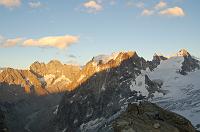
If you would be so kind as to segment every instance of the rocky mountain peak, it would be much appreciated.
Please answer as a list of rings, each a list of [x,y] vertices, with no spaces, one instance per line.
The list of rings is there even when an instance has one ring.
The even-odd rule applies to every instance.
[[[181,56],[184,57],[184,60],[182,64],[182,68],[180,72],[182,75],[186,75],[188,71],[189,72],[194,71],[198,69],[200,69],[200,64],[199,60],[196,59],[192,57],[188,51],[184,49],[180,50],[177,54],[177,56]]]
[[[134,51],[129,51],[127,52],[120,52],[116,58],[115,60],[120,62],[121,63],[123,61],[132,57],[138,57],[137,53]]]
[[[69,86],[71,90],[75,89],[76,87],[84,82],[95,74],[101,72],[112,69],[113,68],[120,66],[121,64],[127,60],[127,61],[132,58],[139,58],[136,52],[130,51],[128,52],[124,52],[114,53],[110,55],[102,55],[95,57],[93,57],[91,61],[90,61],[83,67],[81,71],[76,77],[73,82]]]
[[[52,60],[46,65],[55,66],[59,66],[63,65],[60,61],[56,60]]]
[[[137,53],[132,51],[127,51],[129,52],[121,52],[113,53],[110,55],[101,55],[94,57],[93,57],[91,61],[94,62],[98,63],[99,64],[104,64],[108,63],[112,61],[117,61],[119,62],[124,61],[122,60],[135,56],[133,55],[137,56]]]
[[[185,49],[181,49],[177,54],[177,56],[180,56],[187,57],[191,56],[189,52]]]
[[[153,61],[156,61],[167,60],[167,57],[163,56],[164,55],[159,55],[155,53],[153,57]]]

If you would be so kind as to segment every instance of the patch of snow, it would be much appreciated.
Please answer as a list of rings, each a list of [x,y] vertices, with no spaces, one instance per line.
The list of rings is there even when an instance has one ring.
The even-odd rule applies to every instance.
[[[154,98],[157,98],[165,96],[162,94],[164,93],[162,93],[155,91],[155,93],[153,93]]]
[[[63,132],[66,132],[67,128],[65,128],[61,131]]]
[[[47,74],[49,75],[45,75],[44,78],[45,80],[54,79],[55,77],[55,75],[51,74]]]
[[[45,83],[45,80],[43,76],[42,78],[38,78],[38,79],[41,83]]]
[[[113,59],[114,61],[116,58],[119,54],[120,53],[113,53],[110,55],[100,55],[93,58],[93,60],[94,62],[99,63],[101,60],[103,64],[104,64]]]
[[[89,122],[81,124],[80,126],[80,130],[83,131],[93,130],[93,129],[97,128],[97,126],[106,118],[97,118],[97,119],[89,121]]]
[[[149,94],[149,93],[146,87],[147,87],[145,83],[145,76],[141,74],[142,75],[139,75],[136,79],[131,81],[130,90],[133,91],[137,91],[137,92],[142,94],[142,95],[147,97]]]
[[[89,117],[93,115],[93,111],[95,111],[91,108],[88,108],[91,110],[87,110],[86,117]]]
[[[54,82],[54,84],[55,84],[61,81],[67,81],[65,82],[70,83],[72,81],[64,75],[62,75],[62,76],[57,78]]]
[[[121,76],[120,79],[123,79],[124,77],[125,76]]]
[[[45,75],[44,78],[44,79],[48,86],[49,83],[50,84],[51,84],[55,77],[55,75],[51,74],[47,74],[49,75]]]
[[[119,104],[120,103],[126,99],[127,98],[123,98],[119,100]]]
[[[56,105],[56,108],[54,112],[52,113],[56,115],[57,114],[59,105]]]
[[[84,100],[87,99],[88,96],[86,96],[82,99]]]
[[[104,82],[101,88],[102,92],[103,91],[107,90],[105,88],[105,84]]]
[[[78,119],[75,119],[73,123],[76,124],[78,121]]]

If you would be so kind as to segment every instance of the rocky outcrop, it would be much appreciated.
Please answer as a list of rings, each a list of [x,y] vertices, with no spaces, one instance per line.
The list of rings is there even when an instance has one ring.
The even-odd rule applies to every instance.
[[[162,61],[167,60],[167,58],[162,55],[158,55],[155,53],[153,57],[152,61],[147,61],[148,65],[148,67],[151,71],[157,67],[160,63]]]
[[[182,70],[179,72],[183,75],[186,75],[187,73],[188,72],[195,71],[193,70],[200,69],[200,61],[192,57],[188,51],[184,49],[180,50],[177,54],[179,56],[183,56],[184,58],[184,62],[182,64]]]
[[[118,132],[167,132],[196,132],[195,128],[192,125],[190,121],[181,116],[169,111],[163,109],[154,104],[147,102],[143,102],[138,105],[139,104],[129,104],[127,110],[123,113],[112,123],[113,131]]]

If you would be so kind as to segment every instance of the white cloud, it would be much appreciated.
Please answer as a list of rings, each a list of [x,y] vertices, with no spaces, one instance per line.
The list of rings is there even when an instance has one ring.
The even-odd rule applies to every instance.
[[[25,39],[19,38],[11,39],[7,39],[3,37],[0,37],[0,46],[3,47],[12,47],[17,45],[20,46],[25,46],[29,47],[27,46],[38,47],[51,47],[60,49],[64,49],[77,42],[78,42],[79,38],[78,36],[64,35],[66,36],[55,36],[45,37],[37,39]]]
[[[29,2],[29,6],[32,8],[38,8],[42,6],[41,2],[37,1],[38,2]]]
[[[8,39],[3,36],[0,35],[0,47],[5,47],[3,48],[15,46],[19,44],[21,43],[19,42],[23,42],[23,39],[21,38]]]
[[[163,1],[161,1],[155,5],[155,9],[161,9],[167,6],[167,3]]]
[[[154,11],[153,10],[145,9],[144,9],[141,14],[143,16],[149,16],[154,14]]]
[[[185,16],[185,14],[182,8],[178,7],[172,7],[174,8],[170,8],[160,11],[159,14],[161,15],[174,16]]]
[[[185,13],[183,9],[177,6],[173,7],[174,8],[167,8],[171,5],[172,5],[176,4],[171,1],[161,0],[160,0],[154,5],[152,5],[150,1],[144,0],[146,1],[142,0],[143,1],[135,0],[126,0],[126,5],[129,7],[133,7],[134,9],[134,7],[141,11],[141,16],[150,16],[154,15],[155,17],[155,15],[170,16],[185,16]]]
[[[144,8],[145,4],[142,2],[138,2],[137,4],[136,2],[136,7],[139,8]]]
[[[7,39],[5,38],[6,37],[0,36],[0,47],[11,47],[19,44],[24,41],[23,40],[22,38]]]
[[[0,0],[0,5],[4,6],[8,8],[11,8],[20,6],[21,2],[21,0]]]
[[[80,37],[75,36],[67,35],[63,36],[57,36],[51,37],[53,36],[47,37],[46,37],[38,39],[29,39],[24,41],[23,46],[28,46],[43,47],[53,47],[61,49],[65,49],[66,48],[72,44],[78,42],[79,38]]]
[[[93,0],[83,3],[83,6],[88,9],[88,12],[91,13],[97,12],[101,10],[103,9],[101,8],[103,8],[101,4]]]
[[[8,39],[4,42],[3,47],[11,47],[19,44],[24,40],[21,38],[17,38],[13,39]]]

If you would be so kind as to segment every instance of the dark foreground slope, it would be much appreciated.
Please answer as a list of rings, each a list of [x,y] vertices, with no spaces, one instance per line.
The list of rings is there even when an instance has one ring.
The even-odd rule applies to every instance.
[[[163,109],[154,104],[147,102],[143,102],[138,105],[139,104],[129,104],[127,110],[122,114],[113,122],[111,126],[115,132],[151,132],[196,132],[195,128],[192,125],[190,121],[185,118],[174,113]]]
[[[0,132],[8,132],[8,130],[5,119],[5,116],[2,110],[1,111],[1,106],[0,109]]]

